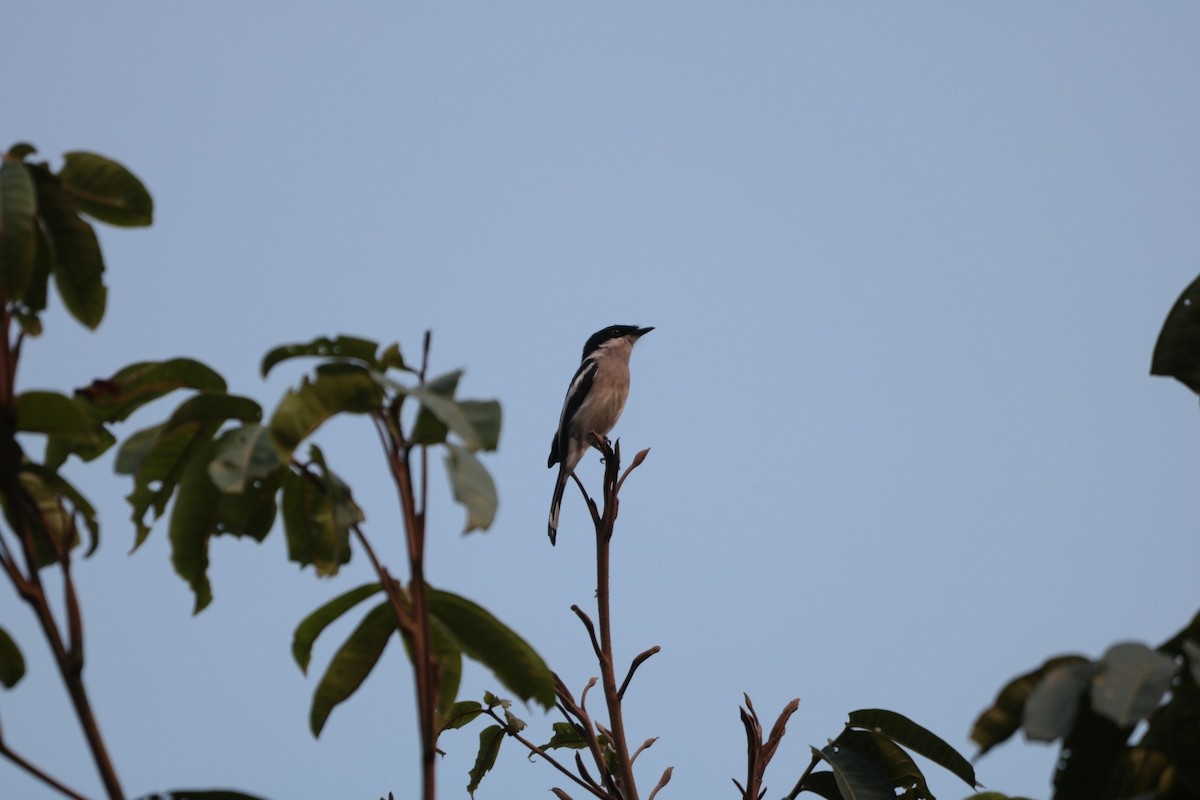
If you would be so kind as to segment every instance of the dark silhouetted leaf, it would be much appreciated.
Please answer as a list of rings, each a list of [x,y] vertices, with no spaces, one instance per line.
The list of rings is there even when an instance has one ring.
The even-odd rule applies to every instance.
[[[1138,643],[1124,643],[1112,646],[1098,663],[1096,673],[1092,682],[1091,699],[1092,707],[1097,713],[1110,719],[1120,728],[1130,727],[1154,711],[1171,685],[1177,671],[1174,659]]]
[[[804,782],[804,790],[814,793],[828,800],[843,800],[839,790],[837,780],[833,772],[823,771],[809,773]]]
[[[980,746],[979,756],[993,747],[1011,737],[1021,726],[1028,697],[1047,672],[1059,666],[1066,664],[1087,662],[1086,657],[1075,655],[1066,655],[1050,659],[1035,670],[1017,677],[1003,687],[991,707],[982,712],[975,722],[970,738]]]
[[[39,485],[39,490],[51,494],[55,499],[48,502],[47,508],[65,527],[55,531],[60,541],[69,536],[72,542],[77,541],[77,530],[72,534],[69,529],[76,527],[75,520],[80,517],[89,533],[90,542],[85,555],[90,556],[96,550],[99,540],[99,524],[95,509],[79,491],[56,471],[45,466],[28,463],[22,466],[22,480],[36,479]],[[68,509],[61,504],[63,499],[68,500],[72,508]]]
[[[349,540],[352,526],[363,521],[364,517],[360,508],[354,502],[348,486],[326,467],[322,452],[314,445],[311,449],[314,469],[299,473],[289,471],[284,474],[282,506],[289,559],[304,566],[312,563],[318,575],[329,576],[336,574],[341,565],[348,562],[351,554]]]
[[[470,795],[473,799],[475,791],[479,786],[483,778],[494,765],[504,738],[504,729],[500,726],[495,725],[485,728],[480,734],[480,744],[475,763],[469,773],[470,780],[467,788]]]
[[[901,745],[945,768],[974,788],[977,784],[971,763],[939,737],[901,714],[883,709],[864,709],[849,713],[849,721],[852,726],[882,733]]]
[[[162,795],[156,794],[144,796],[138,800],[265,800],[261,797],[233,790],[221,789],[198,790],[194,789],[177,789],[169,791]]]
[[[373,367],[379,364],[375,357],[378,346],[376,342],[356,337],[342,335],[332,339],[325,337],[318,338],[310,342],[285,345],[274,348],[264,356],[260,369],[262,377],[266,377],[274,366],[286,360],[301,357],[317,357],[329,359],[346,359],[361,362],[365,366]]]
[[[214,458],[209,467],[209,474],[215,484],[224,492],[241,493],[250,482],[267,477],[282,466],[274,447],[271,442],[267,428],[258,424],[250,424],[226,432],[218,439]]]
[[[314,736],[319,736],[333,708],[350,697],[358,688],[378,661],[388,641],[396,630],[397,624],[391,605],[385,602],[370,610],[332,659],[315,692],[310,715],[310,726]]]
[[[438,619],[430,617],[430,633],[431,643],[441,676],[436,708],[438,722],[448,718],[453,712],[462,674],[462,650],[455,636],[449,632]],[[409,658],[411,663],[413,657],[410,651]]]
[[[469,450],[449,443],[446,462],[455,500],[467,508],[467,519],[463,533],[487,529],[493,523],[498,505],[498,496],[493,480],[486,469]]]
[[[0,684],[7,688],[11,688],[16,685],[25,674],[25,665],[22,653],[15,642],[4,628],[0,626]]]
[[[1200,278],[1196,278],[1182,293],[1170,311],[1163,325],[1154,349],[1151,368],[1151,375],[1174,377],[1194,392],[1200,393]]]
[[[106,289],[103,282],[104,262],[97,238],[91,225],[79,217],[74,201],[62,188],[58,178],[52,175],[43,167],[33,167],[31,172],[35,180],[39,215],[45,227],[52,252],[51,269],[57,290],[67,309],[79,322],[92,329],[96,328],[103,317],[106,304]]]
[[[289,461],[298,445],[324,422],[337,413],[368,413],[380,409],[382,401],[382,391],[365,368],[351,364],[326,364],[319,367],[314,380],[304,379],[299,388],[288,392],[278,406],[270,423],[271,437],[282,461]]]
[[[571,722],[554,722],[553,727],[553,734],[550,740],[541,747],[545,749],[555,749],[559,748],[582,749],[587,748],[587,743],[580,728]]]
[[[902,790],[902,796],[932,800],[932,796],[921,771],[908,753],[885,734],[871,730],[858,730],[848,729],[838,736],[837,743],[840,747],[855,750],[882,768],[889,782],[895,789]]]
[[[832,768],[840,794],[844,800],[895,800],[895,795],[885,773],[881,767],[854,750],[830,745],[818,751],[813,747],[814,753],[818,753]]]
[[[17,158],[6,156],[0,166],[0,287],[9,301],[18,301],[23,299],[33,279],[37,241],[36,213],[37,207],[35,184],[26,166]]]
[[[59,172],[62,188],[73,197],[79,210],[103,222],[122,227],[150,226],[153,215],[153,201],[142,182],[120,163],[93,153],[77,151],[65,154],[63,167]]]
[[[1081,696],[1090,684],[1095,667],[1089,662],[1063,664],[1048,671],[1033,689],[1025,705],[1023,727],[1026,736],[1033,741],[1053,741],[1066,735],[1073,723]]]
[[[306,673],[311,657],[312,646],[319,635],[331,624],[362,601],[381,591],[383,586],[376,582],[362,585],[332,599],[308,615],[297,627],[293,635],[292,654],[301,671]]]
[[[1070,730],[1063,740],[1058,767],[1054,777],[1054,800],[1094,800],[1098,798],[1111,797],[1110,790],[1131,729],[1120,729],[1109,720],[1094,713],[1085,695],[1080,697],[1077,712]]]
[[[206,458],[196,458],[186,462],[178,483],[178,494],[173,507],[169,525],[172,563],[178,575],[184,579],[192,589],[195,597],[193,614],[199,614],[212,600],[211,588],[207,575],[209,538],[216,529],[219,512],[220,492],[208,476]]]
[[[503,685],[525,701],[534,700],[545,708],[550,708],[554,701],[553,677],[547,665],[529,644],[484,609],[472,602],[452,593],[431,589],[429,595],[431,613],[455,638],[464,653],[490,669]]]

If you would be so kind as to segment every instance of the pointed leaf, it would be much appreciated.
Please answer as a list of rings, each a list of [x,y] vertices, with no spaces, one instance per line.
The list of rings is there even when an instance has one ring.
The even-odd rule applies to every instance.
[[[588,746],[580,728],[572,722],[555,722],[552,727],[554,732],[551,739],[546,744],[542,745],[542,749],[555,749],[559,748],[584,749]]]
[[[67,309],[79,322],[92,329],[96,328],[103,317],[106,303],[106,289],[103,282],[104,262],[97,238],[91,225],[79,217],[74,201],[62,188],[58,179],[43,167],[31,169],[36,184],[39,215],[45,227],[52,250],[52,273],[56,287]]]
[[[409,372],[415,371],[407,365],[402,356],[400,348],[398,343],[391,343],[379,356],[379,364],[384,367],[388,367],[398,369]]]
[[[1187,287],[1176,301],[1165,320],[1154,349],[1151,368],[1151,375],[1173,377],[1195,392],[1200,393],[1200,277]]]
[[[380,583],[367,583],[332,599],[308,615],[297,627],[293,635],[292,654],[301,671],[306,674],[311,657],[312,646],[319,635],[331,624],[362,601],[383,590]]]
[[[970,762],[939,737],[901,714],[883,709],[864,709],[852,712],[849,716],[850,725],[884,734],[899,744],[921,755],[948,770],[973,787],[978,785]]]
[[[823,771],[817,771],[809,774],[804,781],[803,790],[814,793],[828,800],[844,800],[838,788],[837,780],[833,772]]]
[[[1092,707],[1097,713],[1110,719],[1120,728],[1129,727],[1150,715],[1158,706],[1174,680],[1176,667],[1174,659],[1138,643],[1125,643],[1112,646],[1100,660],[1091,688]]]
[[[860,730],[848,729],[837,737],[836,744],[840,747],[854,750],[882,768],[891,786],[904,793],[900,796],[934,800],[921,771],[911,756],[888,735],[874,730]]]
[[[460,596],[431,588],[429,594],[430,612],[457,640],[465,654],[489,668],[504,686],[526,701],[532,699],[545,708],[551,707],[554,701],[553,677],[547,665],[529,644],[480,606]]]
[[[470,795],[473,799],[475,791],[479,786],[483,778],[494,765],[504,737],[504,729],[498,725],[492,725],[480,732],[480,744],[475,763],[469,773],[470,780],[467,788]]]
[[[15,642],[4,628],[0,626],[0,684],[7,688],[11,688],[17,684],[25,673],[25,665],[22,653]]]
[[[1064,664],[1088,662],[1085,657],[1077,655],[1066,655],[1052,658],[1036,669],[1014,679],[1004,686],[991,706],[980,714],[972,729],[971,739],[980,746],[980,756],[996,745],[1008,739],[1020,728],[1029,695],[1049,670]]]
[[[278,406],[270,423],[271,436],[282,461],[288,461],[299,444],[329,418],[339,413],[369,413],[380,409],[382,401],[382,392],[366,369],[352,364],[327,364],[319,367],[314,380],[304,379],[299,388],[288,392]]]
[[[1091,662],[1062,664],[1048,671],[1042,679],[1032,690],[1025,705],[1023,728],[1028,739],[1036,741],[1053,741],[1066,735],[1074,722],[1082,694],[1090,684],[1095,668]]]
[[[47,391],[28,391],[18,395],[16,399],[17,431],[49,434],[63,440],[72,442],[95,443],[99,440],[95,430],[96,425],[83,409],[69,398],[59,393]]]
[[[449,430],[447,424],[429,407],[428,403],[423,402],[416,419],[410,439],[417,444],[438,444],[444,441]],[[461,369],[433,378],[418,389],[407,389],[407,393],[413,394],[423,399],[432,397],[434,403],[452,403],[459,382],[463,374]]]
[[[838,788],[843,800],[895,800],[895,794],[882,769],[860,754],[850,749],[840,748],[830,745],[818,751],[813,747],[814,754],[819,754],[832,768]]]
[[[37,464],[28,463],[22,466],[22,474],[35,477],[44,489],[54,495],[58,500],[57,507],[66,515],[67,511],[60,501],[65,498],[71,505],[69,517],[82,517],[83,522],[90,535],[90,543],[84,556],[91,556],[98,546],[99,526],[97,514],[90,502],[69,482],[53,469]]]
[[[18,301],[24,298],[34,274],[37,239],[36,217],[37,209],[35,184],[29,170],[19,159],[6,156],[0,166],[0,287],[9,301]]]
[[[457,404],[480,438],[480,449],[488,451],[495,451],[498,447],[501,428],[501,404],[495,400],[461,400]]]
[[[368,613],[334,656],[316,690],[310,714],[310,726],[314,736],[318,737],[334,707],[349,698],[359,687],[378,661],[387,643],[397,628],[397,622],[390,604],[384,601]]]
[[[431,617],[430,624],[431,643],[441,677],[436,708],[437,718],[439,725],[453,713],[462,676],[462,650],[457,640],[440,621]],[[409,658],[411,663],[413,657],[410,651]]]
[[[381,364],[374,357],[379,344],[366,339],[344,335],[334,338],[320,337],[310,342],[284,345],[275,348],[266,354],[260,366],[261,375],[265,378],[274,366],[286,360],[301,357],[317,357],[329,359],[346,359],[361,362],[366,366],[373,367]]]
[[[76,391],[76,395],[86,401],[99,419],[108,422],[123,421],[140,407],[179,388],[189,388],[212,393],[225,393],[227,386],[222,376],[201,362],[186,358],[176,358],[163,361],[139,362],[124,367],[110,378],[97,380],[87,387]]]
[[[487,470],[469,450],[449,443],[446,462],[455,500],[467,508],[467,521],[463,532],[467,533],[476,530],[485,530],[493,524],[498,504],[498,495],[493,481]]]
[[[36,510],[36,517],[26,513],[21,521],[28,525],[33,537],[35,564],[39,569],[58,562],[60,549],[71,550],[79,544],[79,532],[72,513],[63,501],[62,496],[51,488],[36,470],[37,465],[25,464],[18,477],[21,486]],[[10,509],[6,502],[4,510],[11,527],[18,529],[18,521],[12,518]],[[54,473],[44,470],[51,478],[55,477]],[[0,496],[0,503],[6,499]]]
[[[224,492],[241,493],[251,481],[266,477],[282,466],[277,454],[270,440],[268,428],[258,424],[250,424],[225,432],[218,440],[214,459],[209,466],[209,474],[215,484]]]
[[[203,457],[188,460],[178,483],[178,494],[170,517],[169,530],[172,563],[178,575],[188,583],[195,595],[194,614],[200,613],[212,600],[211,588],[207,575],[209,540],[217,525],[220,493],[209,477],[206,466],[208,459]]]
[[[140,180],[118,162],[93,153],[77,151],[64,154],[64,165],[59,174],[63,189],[73,197],[79,209],[93,217],[109,224],[125,227],[148,226],[152,222],[153,200]]]
[[[443,718],[442,725],[442,730],[458,729],[463,727],[471,722],[483,712],[483,707],[478,701],[462,701],[453,705]]]

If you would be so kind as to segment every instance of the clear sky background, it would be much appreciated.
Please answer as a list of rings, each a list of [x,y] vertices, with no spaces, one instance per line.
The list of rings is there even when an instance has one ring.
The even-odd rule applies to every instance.
[[[570,605],[591,603],[594,585],[586,511],[569,491],[557,549],[544,536],[553,475],[543,466],[565,389],[587,335],[611,322],[658,326],[634,352],[632,399],[616,431],[627,453],[654,448],[626,487],[615,547],[616,634],[621,660],[660,643],[628,692],[630,738],[662,737],[639,761],[644,792],[673,764],[669,798],[732,798],[746,755],[737,710],[745,690],[768,720],[793,696],[802,701],[766,783],[780,797],[853,708],[882,706],[911,716],[969,754],[968,728],[1005,681],[1060,651],[1096,656],[1120,639],[1160,643],[1195,614],[1200,414],[1183,386],[1147,375],[1154,340],[1171,303],[1200,270],[1200,6],[1193,3],[224,3],[58,4],[9,0],[0,59],[1,146],[27,139],[57,167],[65,150],[92,149],[128,164],[157,201],[152,229],[99,231],[109,266],[109,316],[93,335],[54,310],[24,352],[22,387],[71,390],[133,361],[190,355],[215,366],[238,391],[271,407],[302,372],[298,364],[259,380],[260,355],[277,344],[344,332],[418,349],[422,331],[433,329],[435,371],[467,367],[462,393],[504,403],[501,451],[487,458],[502,500],[494,529],[467,537],[440,472],[432,492],[429,580],[477,600],[525,635],[577,692],[597,669]],[[107,460],[69,471],[102,513],[102,548],[76,571],[86,608],[88,687],[128,793],[227,785],[277,800],[414,795],[417,763],[410,669],[396,643],[354,699],[335,710],[319,742],[307,730],[314,682],[354,619],[319,640],[311,677],[301,676],[288,653],[293,626],[316,605],[372,577],[362,557],[325,582],[287,562],[279,530],[262,544],[222,539],[211,548],[214,605],[193,619],[191,593],[169,566],[165,519],[135,555],[122,480]],[[0,698],[0,721],[9,744],[89,795],[101,793],[64,693],[28,610],[4,588],[0,618],[25,650],[31,674]],[[391,565],[403,565],[396,498],[368,424],[334,424],[318,438],[368,514],[367,531]],[[989,789],[1046,798],[1056,749],[1013,741],[976,764]],[[539,797],[561,780],[508,744],[480,797]],[[444,737],[440,796],[463,797],[478,727]],[[0,796],[36,800],[48,792],[0,761]],[[971,792],[932,764],[929,784],[942,800]],[[498,685],[476,668],[463,688],[468,697]],[[165,406],[138,415],[120,434],[160,422]],[[544,741],[551,720],[530,708],[527,718]],[[601,468],[589,457],[582,471],[594,486]]]

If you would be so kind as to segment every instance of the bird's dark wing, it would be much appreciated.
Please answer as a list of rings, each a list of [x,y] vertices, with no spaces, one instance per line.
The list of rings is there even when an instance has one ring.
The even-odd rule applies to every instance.
[[[566,449],[571,422],[589,393],[597,370],[596,360],[588,358],[583,361],[572,379],[565,399],[558,430],[553,440],[547,467],[552,466],[560,461]]]

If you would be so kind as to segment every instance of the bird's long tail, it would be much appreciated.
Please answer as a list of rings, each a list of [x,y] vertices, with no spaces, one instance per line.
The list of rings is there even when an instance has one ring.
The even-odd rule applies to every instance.
[[[560,467],[552,499],[549,516],[548,534],[552,547],[556,542],[556,537],[559,519],[559,512],[566,484],[570,473],[561,462]]]

